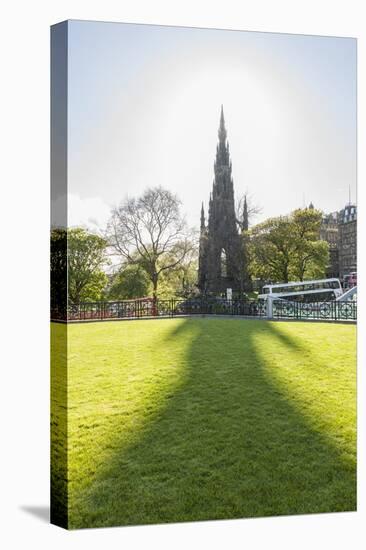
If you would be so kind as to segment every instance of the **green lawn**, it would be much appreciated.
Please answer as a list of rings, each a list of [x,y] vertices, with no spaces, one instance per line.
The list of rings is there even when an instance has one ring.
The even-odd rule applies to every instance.
[[[52,324],[53,340],[68,331],[68,432],[69,528],[215,519],[354,510],[356,504],[356,327],[331,324],[207,318],[181,319],[63,325]],[[53,422],[60,423],[60,408],[55,408]]]

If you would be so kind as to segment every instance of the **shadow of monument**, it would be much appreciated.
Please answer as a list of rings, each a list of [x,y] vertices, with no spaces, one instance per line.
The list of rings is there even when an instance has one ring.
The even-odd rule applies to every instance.
[[[315,429],[296,401],[285,392],[266,366],[271,359],[261,355],[257,343],[275,338],[285,355],[286,351],[302,354],[307,348],[282,332],[278,325],[262,321],[242,321],[234,319],[185,319],[176,323],[168,339],[190,338],[191,344],[186,356],[184,380],[178,390],[171,395],[155,420],[143,430],[137,442],[128,448],[120,447],[91,481],[88,489],[77,496],[73,509],[78,511],[78,521],[71,520],[71,527],[86,527],[222,519],[356,510],[356,465],[353,457],[348,459],[326,435]],[[230,331],[222,331],[231,322]],[[210,322],[210,331],[204,330]],[[118,439],[118,424],[115,432]]]

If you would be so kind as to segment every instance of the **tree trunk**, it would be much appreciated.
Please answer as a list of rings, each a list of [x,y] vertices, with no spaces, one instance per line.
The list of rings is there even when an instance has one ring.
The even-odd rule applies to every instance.
[[[153,286],[153,296],[155,302],[157,299],[157,295],[158,281],[158,277],[154,275],[152,280]]]
[[[152,278],[153,288],[153,316],[159,315],[158,314],[157,293],[158,281],[158,275],[155,273],[154,273]]]

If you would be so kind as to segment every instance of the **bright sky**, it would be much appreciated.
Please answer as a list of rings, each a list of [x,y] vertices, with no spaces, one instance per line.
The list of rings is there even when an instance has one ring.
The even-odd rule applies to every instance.
[[[202,200],[206,208],[211,188],[220,109],[223,104],[233,167],[234,188],[237,197],[247,190],[263,211],[256,221],[286,213],[309,202],[326,211],[339,210],[347,202],[350,186],[352,201],[356,199],[356,39],[124,24],[71,21],[69,25],[69,128],[68,143],[69,225],[85,224],[92,228],[104,228],[111,208],[126,196],[138,196],[146,187],[160,185],[178,193],[190,225],[198,226]]]

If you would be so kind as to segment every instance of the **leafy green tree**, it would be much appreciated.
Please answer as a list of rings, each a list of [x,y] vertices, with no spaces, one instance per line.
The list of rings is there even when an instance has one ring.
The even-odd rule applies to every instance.
[[[123,268],[113,276],[111,285],[107,293],[108,299],[117,300],[140,298],[141,297],[148,296],[151,290],[151,283],[145,270],[139,264],[134,264],[132,265],[128,265]]]
[[[159,290],[158,294],[159,298],[168,299],[178,297],[184,297],[188,298],[197,293],[197,276],[198,262],[196,261],[187,266],[181,267],[178,269],[166,272],[162,274],[159,284]]]
[[[105,289],[108,283],[108,277],[104,271],[100,270],[95,272],[91,277],[89,283],[85,285],[80,295],[80,302],[90,302],[97,301],[105,299]]]
[[[193,238],[189,246],[189,250],[182,261],[178,263],[176,267],[170,270],[167,270],[162,273],[160,281],[158,294],[159,298],[167,299],[177,297],[187,297],[191,296],[197,292],[198,251],[196,242]],[[172,264],[178,255],[178,258],[181,254],[179,243],[175,250],[170,253],[169,260]],[[181,246],[186,246],[182,244]]]
[[[283,217],[271,218],[262,223],[255,226],[249,232],[250,239],[248,248],[250,257],[250,271],[253,276],[266,280],[285,282],[292,280],[300,280],[323,277],[329,260],[329,247],[327,243],[319,238],[322,215],[318,210],[308,208],[296,210],[288,216]]]
[[[50,256],[50,269],[51,291],[51,310],[55,313],[59,313],[63,318],[66,314],[67,294],[67,233],[66,229],[60,228],[51,229]]]
[[[322,212],[309,207],[304,209],[298,209],[293,212],[291,217],[292,233],[294,244],[294,250],[291,264],[291,274],[294,279],[302,281],[305,278],[318,278],[324,276],[329,260],[329,244],[325,241],[319,240],[320,229],[322,221]]]
[[[291,254],[293,250],[293,244],[290,237],[291,233],[291,226],[289,220],[283,217],[271,218],[262,223],[255,226],[249,231],[250,239],[248,249],[251,260],[250,263],[250,271],[253,276],[262,279],[275,281],[288,282],[290,274],[290,270]]]
[[[90,301],[99,300],[102,296],[102,292],[108,280],[103,268],[108,264],[106,253],[107,242],[103,237],[89,232],[82,228],[74,228],[68,230],[68,244],[67,248],[68,252],[68,298],[71,303],[78,303],[84,301]]]

